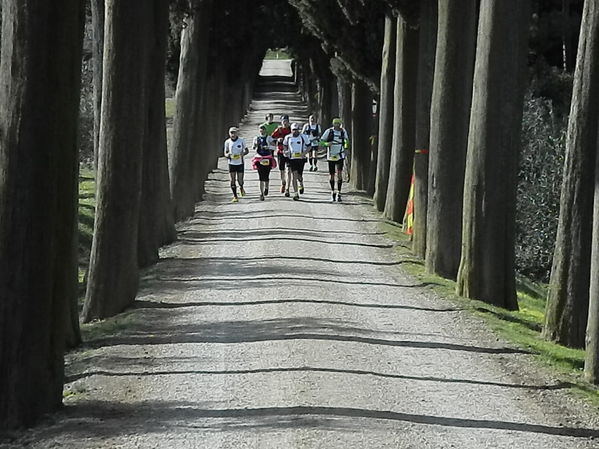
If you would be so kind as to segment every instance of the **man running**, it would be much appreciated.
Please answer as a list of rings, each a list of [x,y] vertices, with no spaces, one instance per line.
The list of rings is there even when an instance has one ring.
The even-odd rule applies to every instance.
[[[272,150],[274,147],[274,143],[273,139],[266,131],[266,126],[263,124],[259,126],[260,134],[254,138],[253,144],[253,148],[256,152],[256,154],[252,161],[253,168],[257,170],[259,175],[260,189],[260,200],[263,201],[268,194],[269,186],[269,177],[271,169],[276,167],[276,162],[272,154]]]
[[[303,173],[304,167],[306,160],[306,155],[310,150],[310,141],[307,135],[300,133],[300,127],[297,123],[291,124],[291,134],[286,135],[283,143],[285,154],[289,159],[289,165],[292,173],[294,193],[293,200],[299,200],[299,194],[304,194]],[[299,192],[298,189],[298,182],[299,184]]]
[[[344,150],[349,148],[349,137],[347,132],[342,126],[342,122],[340,118],[336,117],[332,121],[333,126],[325,131],[321,138],[321,145],[327,147],[327,159],[329,167],[331,193],[331,201],[341,202],[342,177],[345,155]],[[337,175],[337,194],[335,191],[335,172]]]
[[[265,122],[262,124],[264,125],[266,130],[266,135],[271,136],[273,132],[277,129],[278,125],[274,120],[274,116],[272,113],[268,113],[265,117]]]
[[[281,125],[273,132],[271,137],[277,141],[277,156],[281,179],[281,193],[284,193],[286,197],[290,197],[289,190],[289,186],[291,183],[291,172],[287,166],[289,161],[284,152],[283,141],[286,136],[291,133],[289,118],[288,114],[281,116]]]
[[[243,156],[248,154],[249,150],[246,146],[244,139],[238,136],[239,131],[237,127],[232,127],[228,129],[230,138],[226,140],[224,144],[224,157],[228,159],[231,187],[233,194],[232,202],[238,202],[237,189],[237,183],[239,184],[241,196],[245,196],[244,183],[244,161]]]
[[[317,171],[317,152],[321,135],[321,128],[316,119],[315,115],[309,115],[309,122],[305,124],[302,130],[302,134],[309,136],[311,149],[310,147],[309,155],[310,171]]]

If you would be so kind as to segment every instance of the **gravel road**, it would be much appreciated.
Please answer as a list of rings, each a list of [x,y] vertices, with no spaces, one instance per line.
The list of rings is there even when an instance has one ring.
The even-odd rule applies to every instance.
[[[179,241],[162,251],[160,263],[144,274],[136,308],[126,316],[128,324],[113,337],[96,338],[68,358],[67,407],[48,422],[2,447],[56,448],[258,448],[262,449],[329,448],[492,448],[563,449],[599,447],[599,424],[596,411],[567,397],[560,383],[535,366],[531,356],[498,339],[477,319],[436,296],[403,272],[392,243],[382,232],[369,198],[349,190],[342,205],[330,203],[324,162],[317,173],[306,172],[306,193],[298,203],[278,193],[278,171],[271,174],[271,193],[264,202],[259,201],[257,176],[246,161],[247,195],[236,204],[231,203],[224,159],[207,183],[207,194],[193,218],[179,227]],[[279,92],[258,91],[249,115],[241,127],[241,135],[251,139],[266,112],[289,112],[293,121],[304,121],[308,112],[290,87],[280,82],[270,86]],[[273,62],[268,73],[276,74],[286,62]]]

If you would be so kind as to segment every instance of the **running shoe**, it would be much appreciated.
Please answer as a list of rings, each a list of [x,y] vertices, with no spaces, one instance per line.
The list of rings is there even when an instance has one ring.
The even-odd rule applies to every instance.
[[[298,201],[300,198],[298,193],[294,193],[296,194],[293,197],[293,199],[294,201]]]
[[[289,190],[286,190],[285,193],[285,197],[289,197],[290,195],[290,194]]]
[[[312,166],[311,165],[309,171],[312,171],[310,172],[314,171],[314,167]]]
[[[316,165],[315,164],[313,172],[314,170],[315,172],[319,170],[318,169]]]
[[[285,193],[286,187],[286,186],[287,185],[283,184],[282,183],[280,191],[281,193]]]
[[[336,201],[336,194],[334,191],[331,196],[331,201],[334,202]]]
[[[264,191],[264,196],[268,196],[269,190],[267,187]]]
[[[237,199],[239,198],[235,196],[235,197],[232,198],[231,202],[236,203],[240,200]]]
[[[246,193],[243,187],[240,188],[240,193],[243,198],[246,194]]]
[[[299,194],[304,194],[304,186],[300,186],[299,190]]]
[[[339,192],[337,195],[337,202],[342,202],[341,194]]]
[[[264,194],[261,194],[260,197],[260,201],[264,201],[265,199],[265,198]]]

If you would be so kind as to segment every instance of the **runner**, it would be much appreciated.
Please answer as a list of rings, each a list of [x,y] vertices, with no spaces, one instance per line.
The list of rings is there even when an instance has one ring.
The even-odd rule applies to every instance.
[[[321,135],[322,131],[320,126],[317,122],[315,115],[309,115],[309,122],[305,124],[302,130],[302,134],[308,135],[311,143],[311,148],[309,154],[310,171],[317,171],[317,153],[319,142]]]
[[[333,127],[326,130],[321,137],[321,145],[327,147],[327,159],[329,167],[331,193],[331,201],[341,202],[341,190],[343,182],[342,177],[345,155],[344,150],[349,148],[349,137],[347,131],[343,128],[341,119],[337,117],[332,120]],[[335,172],[337,175],[337,193],[335,193]]]
[[[293,200],[299,200],[299,195],[304,193],[303,174],[304,166],[306,162],[306,155],[311,150],[309,137],[300,133],[300,128],[299,124],[295,123],[291,125],[291,134],[286,135],[283,144],[285,153],[289,160],[289,164],[293,180],[294,195]],[[299,194],[298,192],[298,182],[299,184]]]
[[[243,156],[248,154],[249,150],[246,146],[244,139],[238,136],[239,131],[237,127],[232,127],[228,129],[230,138],[225,141],[224,146],[224,155],[228,160],[231,185],[231,189],[233,193],[233,197],[232,202],[238,202],[237,189],[237,183],[239,184],[241,196],[245,196],[246,193],[243,186],[244,184],[244,160]]]
[[[284,141],[285,136],[291,133],[288,114],[281,116],[281,124],[272,134],[272,138],[277,141],[277,156],[281,179],[281,193],[284,193],[286,197],[290,197],[289,190],[289,186],[291,183],[291,172],[288,168],[288,159],[284,154],[283,139]]]
[[[277,129],[278,125],[274,120],[274,116],[272,113],[268,113],[265,117],[265,121],[263,124],[266,128],[266,135],[271,136],[273,132]]]
[[[260,200],[263,201],[268,194],[269,186],[269,177],[271,169],[276,167],[276,161],[272,154],[274,146],[274,141],[272,137],[267,134],[266,125],[262,123],[259,127],[260,134],[253,139],[253,148],[257,153],[252,160],[252,167],[258,171],[260,184]]]

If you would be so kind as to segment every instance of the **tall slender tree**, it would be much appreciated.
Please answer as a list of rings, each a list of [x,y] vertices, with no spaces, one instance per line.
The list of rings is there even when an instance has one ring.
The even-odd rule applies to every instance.
[[[168,0],[149,0],[153,5],[151,28],[147,44],[149,53],[147,98],[148,106],[146,110],[147,116],[144,133],[142,189],[138,239],[138,261],[140,266],[146,266],[158,261],[158,250],[161,245],[172,242],[176,237],[169,187],[165,111],[165,67],[168,31]]]
[[[386,200],[393,133],[393,118],[394,96],[395,70],[396,30],[397,21],[390,11],[386,11],[385,20],[384,45],[383,43],[380,89],[378,136],[378,151],[374,198],[374,205],[379,211],[383,211]]]
[[[149,47],[147,43],[152,20],[153,2],[140,3],[123,0],[107,0],[103,73],[102,111],[100,135],[100,148],[97,183],[97,206],[86,296],[83,312],[84,322],[116,314],[132,303],[136,296],[138,285],[138,234],[141,194],[144,136],[147,117],[147,102]]]
[[[428,177],[430,130],[430,117],[437,36],[437,0],[422,0],[420,6],[418,76],[417,84],[414,171],[415,182],[414,197],[414,216],[412,249],[414,254],[421,258],[425,258],[426,246],[426,223],[428,195]]]
[[[93,87],[93,97],[94,117],[93,136],[94,168],[98,167],[99,140],[101,113],[102,87],[102,74],[103,56],[104,34],[105,0],[91,0],[92,30],[92,57],[93,77],[92,81]]]
[[[370,161],[371,157],[369,140],[372,103],[372,97],[369,88],[364,82],[357,80],[352,85],[351,137],[352,141],[352,146],[351,150],[352,158],[351,171],[352,169],[351,179],[356,189],[361,190],[366,190],[370,168]]]
[[[581,31],[578,50],[578,55],[568,127],[560,204],[560,213],[546,308],[544,334],[545,338],[573,347],[584,347],[588,311],[592,234],[594,166],[597,149],[597,117],[596,100],[599,94],[595,73],[598,65],[596,36],[592,35],[593,20],[596,19],[596,7],[586,4],[584,16],[585,23]]]
[[[0,227],[0,373],[0,430],[31,424],[42,414],[59,407],[62,401],[65,318],[77,287],[77,263],[75,250],[78,159],[77,142],[84,4],[74,0],[58,0],[51,2],[32,0],[5,0],[2,5],[2,42],[0,70]]]
[[[393,134],[388,185],[384,213],[387,218],[400,223],[403,218],[407,202],[413,168],[415,131],[416,90],[418,58],[418,30],[411,27],[401,15],[397,19],[397,24],[395,92]]]
[[[465,297],[477,299],[509,309],[518,309],[515,287],[515,218],[516,176],[526,72],[526,55],[530,14],[530,0],[482,0],[479,24],[472,106],[466,166],[462,240],[462,252],[457,282],[457,293]]]
[[[425,263],[427,271],[452,279],[456,278],[460,260],[464,179],[472,94],[472,85],[476,40],[477,6],[478,0],[440,0],[438,6],[438,35],[431,110],[427,220],[427,229]]]
[[[175,96],[176,108],[175,112],[172,147],[169,153],[170,187],[174,210],[174,216],[177,221],[193,215],[196,189],[194,180],[198,148],[198,142],[194,139],[199,135],[197,130],[201,125],[201,114],[200,107],[202,99],[202,84],[207,63],[207,59],[201,50],[207,43],[210,21],[208,0],[189,0],[188,5],[188,14],[181,36],[181,53],[176,95]]]

